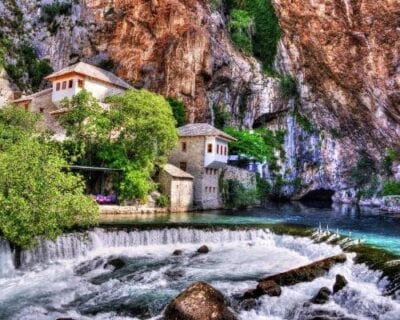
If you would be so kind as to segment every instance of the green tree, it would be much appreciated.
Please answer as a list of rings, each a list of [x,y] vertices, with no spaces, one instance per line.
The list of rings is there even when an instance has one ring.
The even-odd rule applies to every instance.
[[[253,53],[253,47],[251,38],[253,33],[254,28],[253,19],[251,15],[245,10],[234,9],[230,14],[230,18],[229,25],[233,42],[235,43],[237,47],[248,53]]]
[[[38,236],[48,239],[53,239],[62,233],[62,231],[75,225],[87,226],[96,223],[98,211],[97,205],[89,198],[83,195],[84,184],[81,178],[67,171],[67,164],[56,147],[47,141],[40,128],[39,122],[40,118],[38,114],[30,113],[12,106],[7,106],[0,111],[0,231],[4,236],[15,244],[23,248],[27,248],[35,244]]]
[[[359,151],[359,158],[357,162],[353,168],[351,170],[351,175],[352,179],[358,188],[359,187],[364,186],[370,182],[372,177],[373,177],[376,170],[374,161],[365,149],[363,149]]]
[[[164,164],[168,153],[173,149],[177,142],[177,131],[175,127],[175,122],[170,105],[163,97],[145,90],[131,89],[121,96],[115,96],[108,99],[110,111],[102,110],[94,99],[89,93],[82,91],[71,100],[65,103],[71,107],[71,111],[62,118],[61,122],[67,130],[68,139],[66,143],[70,150],[74,149],[83,154],[77,158],[80,163],[85,163],[122,169],[123,174],[118,184],[120,197],[127,199],[136,199],[144,201],[149,192],[153,190],[155,186],[151,179],[156,165]]]
[[[177,100],[171,97],[168,97],[167,100],[170,105],[172,109],[173,115],[176,121],[177,125],[177,127],[180,127],[186,124],[186,120],[187,114],[186,108],[183,102],[179,100]]]

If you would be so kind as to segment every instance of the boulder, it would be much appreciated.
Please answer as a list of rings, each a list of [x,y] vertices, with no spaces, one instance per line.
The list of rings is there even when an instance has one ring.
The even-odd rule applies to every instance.
[[[115,271],[123,268],[126,264],[126,262],[121,258],[115,258],[110,260],[105,264],[104,268],[112,267],[114,270]]]
[[[321,288],[315,297],[311,299],[311,302],[314,304],[324,304],[328,301],[331,294],[332,293],[329,288],[325,287]]]
[[[256,300],[253,298],[243,300],[240,304],[240,309],[247,311],[249,311],[255,308],[257,304]]]
[[[221,292],[204,282],[197,282],[192,285],[175,298],[167,307],[165,313],[165,320],[237,320],[237,318],[231,310],[227,306],[225,303],[224,297]]]
[[[333,293],[336,293],[343,289],[343,288],[347,286],[348,282],[345,277],[339,274],[337,276],[336,274],[336,279],[335,283],[333,287]]]
[[[281,288],[276,282],[272,281],[264,281],[259,283],[256,289],[251,289],[245,292],[245,293],[242,298],[243,299],[249,299],[251,298],[256,299],[263,295],[268,295],[274,297],[278,297],[280,296],[282,292]]]
[[[172,255],[177,256],[179,256],[183,254],[183,250],[178,249],[176,250],[172,253]]]
[[[341,255],[334,256],[314,262],[305,266],[294,269],[258,280],[259,283],[264,283],[268,281],[273,281],[281,286],[289,286],[294,285],[301,282],[309,282],[314,280],[319,277],[320,277],[327,273],[335,264],[340,263],[344,263],[346,260],[346,254],[339,254]]]
[[[207,254],[210,250],[209,250],[208,246],[204,245],[202,246],[201,247],[197,249],[197,253],[203,254]]]

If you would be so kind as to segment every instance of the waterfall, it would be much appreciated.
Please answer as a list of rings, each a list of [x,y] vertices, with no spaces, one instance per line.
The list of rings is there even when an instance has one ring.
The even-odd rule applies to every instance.
[[[9,242],[4,239],[0,237],[0,277],[7,275],[13,272],[14,268],[13,257],[13,255]]]
[[[134,247],[156,245],[188,244],[205,243],[225,243],[247,241],[253,241],[259,239],[268,239],[272,236],[267,230],[232,230],[224,229],[216,231],[214,230],[202,230],[186,228],[159,229],[151,230],[135,230],[131,231],[117,230],[108,230],[100,228],[85,232],[65,234],[59,237],[55,241],[39,240],[38,244],[32,249],[21,252],[21,268],[28,268],[38,264],[44,264],[65,259],[71,259],[84,256],[96,249],[104,248],[123,247]],[[0,275],[6,275],[13,266],[13,254],[7,241],[3,240],[0,243]]]

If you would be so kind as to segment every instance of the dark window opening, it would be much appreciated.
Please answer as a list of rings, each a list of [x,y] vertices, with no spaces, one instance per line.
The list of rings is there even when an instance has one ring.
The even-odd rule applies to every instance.
[[[208,149],[208,153],[212,153],[213,151],[213,147],[211,143],[209,145],[208,143],[207,151]]]
[[[187,150],[187,143],[186,142],[182,142],[182,152],[186,152]]]
[[[62,84],[62,90],[65,90],[67,87],[67,81],[63,81]]]
[[[73,88],[73,80],[69,80],[69,85],[68,86],[69,88]]]
[[[84,80],[78,80],[78,86],[79,88],[83,88],[84,86]]]
[[[180,162],[180,169],[184,171],[187,171],[187,163],[185,162]]]
[[[57,83],[56,84],[56,91],[60,91],[61,85],[59,82]]]

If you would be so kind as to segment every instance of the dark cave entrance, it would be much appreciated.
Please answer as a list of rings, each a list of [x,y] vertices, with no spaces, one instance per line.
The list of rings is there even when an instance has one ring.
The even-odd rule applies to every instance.
[[[333,201],[332,198],[335,193],[333,190],[320,188],[322,189],[319,189],[313,190],[304,195],[300,200],[300,201],[308,203],[314,203],[312,202],[320,203],[324,203],[328,205],[331,205]]]

